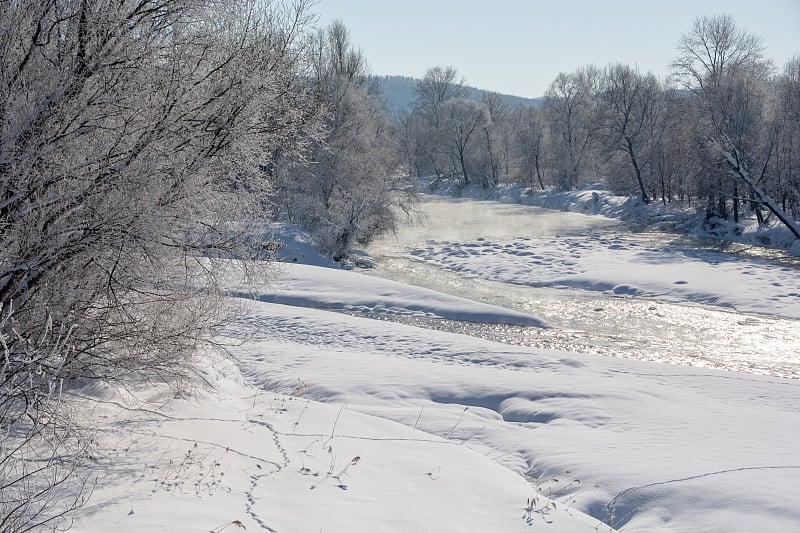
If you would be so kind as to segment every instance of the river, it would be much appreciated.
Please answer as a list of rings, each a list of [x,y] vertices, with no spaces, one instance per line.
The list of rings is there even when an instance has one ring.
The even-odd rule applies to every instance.
[[[494,280],[481,275],[467,274],[423,260],[411,253],[431,242],[470,243],[516,241],[528,239],[568,239],[575,241],[603,238],[622,239],[646,246],[666,242],[677,253],[724,250],[752,261],[770,261],[797,270],[800,280],[800,260],[774,252],[757,252],[748,247],[724,247],[719,244],[665,233],[633,233],[616,220],[524,206],[425,196],[419,207],[420,213],[415,222],[402,224],[396,233],[378,239],[366,249],[379,265],[370,274],[524,312],[540,318],[552,325],[551,329],[527,328],[410,318],[400,319],[420,326],[462,333],[517,345],[713,368],[796,379],[800,379],[800,321],[758,314],[742,313],[719,307],[566,288],[537,287]]]

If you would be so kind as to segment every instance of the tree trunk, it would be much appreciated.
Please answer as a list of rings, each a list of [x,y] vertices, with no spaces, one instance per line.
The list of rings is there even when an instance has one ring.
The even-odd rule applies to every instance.
[[[469,180],[466,166],[465,161],[465,149],[462,147],[460,147],[459,152],[459,159],[465,185],[469,184]]]
[[[491,133],[489,128],[484,128],[484,131],[486,139],[487,153],[489,158],[489,162],[492,184],[492,185],[497,186],[499,182],[498,177],[498,166],[497,162],[496,162],[491,140]]]
[[[627,152],[635,172],[637,180],[641,193],[642,200],[646,204],[650,203],[643,180],[640,167],[636,158],[632,143],[630,137],[625,136],[625,139],[627,147]]]
[[[538,154],[535,157],[535,169],[539,184],[542,190],[546,189],[545,188],[543,181],[540,162],[540,158]]]
[[[741,166],[739,150],[732,146],[732,152],[724,152],[724,156],[730,166],[730,174],[733,179],[741,181],[748,185],[753,193],[758,199],[762,203],[790,230],[796,239],[800,239],[800,225],[791,219],[763,190],[756,186],[748,171]]]

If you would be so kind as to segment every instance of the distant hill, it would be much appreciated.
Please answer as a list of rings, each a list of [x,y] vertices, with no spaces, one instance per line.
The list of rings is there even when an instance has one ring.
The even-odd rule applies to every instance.
[[[392,116],[396,116],[399,112],[410,109],[414,99],[414,90],[418,80],[416,78],[404,76],[376,76],[374,80],[380,92],[386,100],[386,105]],[[534,99],[515,96],[511,95],[501,94],[504,100],[510,107],[538,105],[541,103],[541,98]],[[469,92],[468,97],[475,100],[480,101],[482,90],[474,87],[466,86]]]

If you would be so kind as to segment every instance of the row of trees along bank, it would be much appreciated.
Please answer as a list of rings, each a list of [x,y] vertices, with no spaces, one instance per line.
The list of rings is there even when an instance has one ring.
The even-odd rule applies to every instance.
[[[738,221],[745,209],[761,222],[771,215],[779,218],[799,239],[800,195],[800,56],[796,56],[779,71],[763,54],[761,39],[737,27],[730,15],[698,18],[689,31],[680,37],[671,76],[665,80],[618,62],[602,68],[591,65],[557,76],[539,105],[510,108],[499,95],[485,92],[479,102],[469,98],[454,68],[432,67],[417,85],[413,109],[400,117],[399,144],[411,173],[449,178],[489,187],[504,181],[527,183],[536,188],[558,187],[568,189],[601,179],[613,192],[638,195],[644,202],[694,202],[712,216]]]

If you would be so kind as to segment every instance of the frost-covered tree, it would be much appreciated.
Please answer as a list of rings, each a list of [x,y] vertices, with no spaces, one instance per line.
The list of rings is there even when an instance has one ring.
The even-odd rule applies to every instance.
[[[655,123],[656,129],[651,136],[651,147],[652,177],[657,181],[663,203],[674,201],[690,202],[697,191],[696,186],[698,171],[701,165],[697,164],[697,143],[694,138],[697,134],[694,127],[695,114],[693,102],[682,94],[665,88],[662,97],[662,121]]]
[[[679,55],[673,63],[673,73],[691,93],[698,103],[700,127],[705,129],[706,142],[703,148],[708,158],[717,164],[717,214],[727,216],[727,197],[731,198],[734,220],[738,220],[741,194],[740,185],[758,203],[765,205],[795,233],[794,225],[769,196],[764,187],[759,187],[757,181],[768,183],[770,176],[764,172],[772,155],[774,143],[767,139],[772,136],[767,121],[767,95],[772,65],[763,55],[763,46],[760,38],[738,27],[729,15],[697,18],[690,31],[684,34],[679,41]],[[753,177],[753,171],[761,168],[759,176]],[[730,184],[730,190],[726,190],[725,183]]]
[[[551,148],[558,177],[559,186],[568,189],[580,184],[585,180],[599,128],[597,117],[597,96],[600,71],[591,65],[569,73],[560,73],[551,84],[546,93],[544,104],[551,132]]]
[[[462,80],[458,80],[456,68],[450,67],[435,66],[428,69],[421,80],[416,84],[415,91],[414,109],[424,116],[438,128],[441,108],[447,100],[466,97],[466,91]]]
[[[650,200],[645,182],[647,178],[651,178],[655,171],[655,154],[664,116],[664,102],[663,91],[658,81],[652,73],[642,74],[633,68],[622,64],[612,64],[604,70],[600,85],[600,115],[601,129],[599,133],[603,146],[613,155],[622,153],[639,188],[640,197],[647,204]]]
[[[497,186],[502,173],[508,174],[510,150],[510,133],[507,126],[509,122],[510,110],[500,94],[484,90],[481,94],[481,102],[485,107],[487,114],[487,120],[480,130],[483,143],[483,153],[480,174],[481,182],[484,187]]]
[[[731,15],[700,16],[694,20],[692,28],[681,36],[678,42],[678,56],[672,63],[673,73],[683,86],[696,93],[705,92],[714,92],[730,74],[744,70],[760,69],[763,73],[769,66],[764,60],[762,39],[737,26]]]
[[[410,179],[397,172],[399,161],[386,111],[377,99],[366,91],[369,74],[364,54],[352,45],[348,31],[341,22],[335,22],[316,34],[312,40],[312,84],[323,112],[322,121],[324,136],[310,148],[308,165],[289,165],[278,181],[279,197],[290,219],[303,225],[310,230],[326,253],[337,260],[345,259],[355,243],[365,244],[379,234],[393,228],[397,214],[394,208],[406,209],[413,198],[413,188]]]
[[[528,106],[517,109],[513,115],[514,140],[514,150],[524,177],[527,183],[531,186],[537,183],[541,189],[545,189],[545,175],[548,166],[547,151],[549,135],[543,109],[533,106]]]
[[[413,131],[416,139],[413,154],[413,160],[409,163],[416,168],[419,174],[433,174],[439,177],[452,176],[454,172],[453,161],[446,146],[442,128],[442,107],[448,100],[465,97],[466,92],[462,81],[458,80],[456,70],[450,67],[435,66],[428,69],[415,86],[415,94],[411,113],[405,117],[405,132]]]
[[[429,166],[429,147],[426,142],[429,130],[428,123],[420,113],[412,111],[413,112],[403,112],[398,118],[395,131],[402,167],[401,171],[420,177],[431,171],[432,166]]]
[[[468,99],[457,98],[448,100],[443,104],[440,110],[440,126],[445,147],[454,167],[454,172],[465,185],[470,183],[472,175],[470,160],[480,149],[481,143],[477,142],[480,131],[489,125],[489,114],[485,105]]]
[[[775,154],[770,166],[775,175],[776,197],[783,210],[793,214],[795,218],[800,218],[800,56],[796,55],[787,62],[781,75],[777,78],[775,86],[774,115],[774,124],[776,140]]]
[[[296,117],[304,114],[292,88],[303,77],[299,67],[308,17],[303,3],[287,6],[256,1],[154,0],[84,1],[62,0],[0,2],[0,357],[0,531],[53,525],[60,514],[52,494],[69,475],[69,460],[81,457],[79,447],[63,448],[71,440],[68,421],[56,407],[60,392],[77,378],[121,382],[142,377],[176,381],[191,367],[185,363],[200,343],[210,341],[225,317],[210,260],[216,257],[245,257],[252,251],[243,233],[249,220],[262,216],[269,185],[264,175],[274,149],[289,151],[300,142]]]

